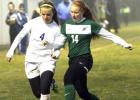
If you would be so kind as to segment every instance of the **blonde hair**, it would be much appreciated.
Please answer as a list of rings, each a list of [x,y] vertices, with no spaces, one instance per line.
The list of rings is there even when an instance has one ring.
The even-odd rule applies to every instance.
[[[46,1],[44,0],[40,2],[40,7],[39,5],[40,8],[44,7],[47,8],[51,8],[53,12],[53,19],[58,25],[59,23],[57,16],[57,12],[55,8],[53,3],[51,1],[47,1],[47,0]]]
[[[40,6],[40,8],[45,7],[53,8],[53,6],[49,4],[44,4]]]

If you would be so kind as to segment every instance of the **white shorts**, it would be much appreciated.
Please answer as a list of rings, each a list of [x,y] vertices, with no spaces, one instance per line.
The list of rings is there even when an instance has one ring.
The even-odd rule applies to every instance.
[[[50,71],[54,72],[55,66],[55,61],[53,60],[51,61],[46,61],[38,63],[39,62],[25,62],[25,72],[28,79],[31,79],[41,75],[42,73],[46,71]]]

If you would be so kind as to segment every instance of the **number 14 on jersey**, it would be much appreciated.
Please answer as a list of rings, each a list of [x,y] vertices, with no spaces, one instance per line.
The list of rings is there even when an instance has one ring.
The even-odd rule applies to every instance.
[[[78,35],[71,35],[72,39],[72,43],[78,43],[79,41]]]

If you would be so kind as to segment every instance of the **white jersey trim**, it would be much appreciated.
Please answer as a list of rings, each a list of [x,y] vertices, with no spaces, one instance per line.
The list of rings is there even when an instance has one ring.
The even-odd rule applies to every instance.
[[[66,24],[66,34],[91,34],[91,25],[76,25]]]

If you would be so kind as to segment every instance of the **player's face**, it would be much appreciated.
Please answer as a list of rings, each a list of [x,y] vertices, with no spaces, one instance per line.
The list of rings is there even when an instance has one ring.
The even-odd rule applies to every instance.
[[[40,8],[40,13],[42,17],[46,24],[47,23],[48,24],[52,22],[53,14],[53,12],[51,8],[47,8],[44,7]]]
[[[71,14],[73,21],[77,21],[76,22],[81,20],[83,17],[83,13],[82,9],[81,9],[77,6],[76,5],[72,5],[71,8]]]

